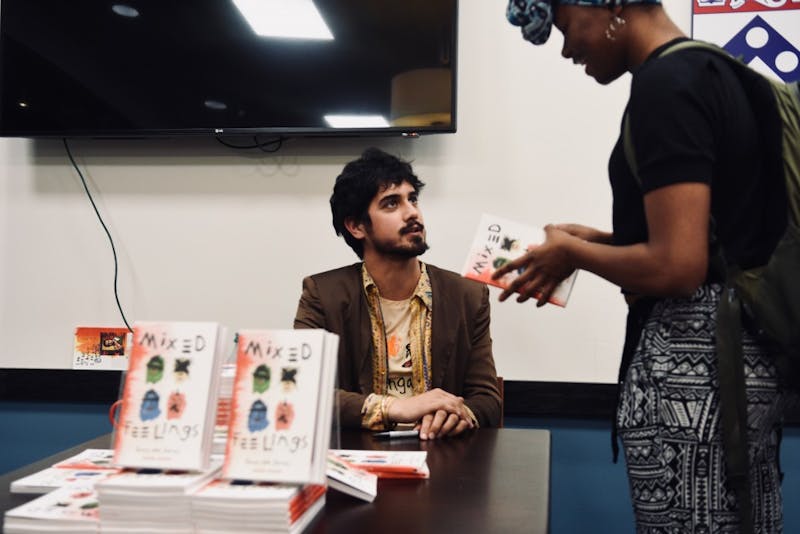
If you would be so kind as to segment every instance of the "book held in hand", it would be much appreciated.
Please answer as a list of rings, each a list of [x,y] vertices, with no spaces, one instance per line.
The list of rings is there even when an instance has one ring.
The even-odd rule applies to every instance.
[[[541,244],[545,239],[544,230],[500,217],[483,213],[461,274],[463,277],[504,289],[519,275],[520,271],[511,272],[497,280],[491,279],[495,270],[525,254],[530,246]],[[551,303],[565,308],[577,275],[577,270],[559,284],[549,299]]]
[[[338,336],[320,329],[294,330],[245,330],[238,333],[237,359],[223,478],[301,484],[325,484],[326,453],[331,430]]]
[[[114,435],[114,464],[121,467],[190,470],[202,470],[208,467],[211,452],[223,355],[222,347],[226,330],[215,322],[137,322],[134,326],[128,371],[125,379],[119,418]]]

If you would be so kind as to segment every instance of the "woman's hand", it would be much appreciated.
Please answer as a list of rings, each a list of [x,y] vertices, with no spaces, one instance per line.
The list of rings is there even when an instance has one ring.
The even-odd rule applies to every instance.
[[[527,253],[513,261],[508,263],[500,268],[492,275],[492,279],[498,279],[512,271],[523,270],[500,295],[499,300],[504,301],[515,292],[519,294],[516,301],[524,302],[531,298],[536,298],[538,308],[547,303],[558,285],[576,269],[569,258],[568,245],[569,240],[576,239],[575,235],[554,225],[546,225],[545,230],[545,242],[540,245],[530,247]],[[578,232],[591,229],[577,225],[566,225],[572,230]]]

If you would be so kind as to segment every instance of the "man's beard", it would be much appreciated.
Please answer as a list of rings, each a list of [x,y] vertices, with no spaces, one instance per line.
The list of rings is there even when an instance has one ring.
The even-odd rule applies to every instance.
[[[384,241],[374,240],[373,243],[375,250],[383,255],[401,258],[413,258],[421,255],[428,250],[429,247],[425,239],[424,233],[413,237],[411,243],[399,243],[395,241],[389,242],[388,240]],[[401,236],[410,231],[410,229],[401,230]]]

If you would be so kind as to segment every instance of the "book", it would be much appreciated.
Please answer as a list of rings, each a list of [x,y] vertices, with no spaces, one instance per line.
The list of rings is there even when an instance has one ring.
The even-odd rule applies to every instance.
[[[480,221],[461,273],[463,277],[504,289],[519,275],[520,271],[511,272],[497,280],[492,279],[493,273],[499,268],[527,252],[529,246],[540,244],[545,240],[544,230],[490,214],[482,214]],[[563,308],[567,305],[577,274],[576,270],[558,285],[548,301]],[[539,294],[535,293],[533,298],[538,298]]]
[[[376,474],[380,478],[402,478],[425,479],[430,478],[430,472],[427,462],[427,451],[388,451],[344,449],[331,449],[330,453],[356,467]]]
[[[91,485],[81,484],[72,484],[57,489],[5,512],[4,517],[4,534],[12,534],[38,532],[93,534],[99,532],[99,505],[97,496]]]
[[[122,467],[189,470],[203,470],[208,467],[212,448],[225,336],[225,329],[216,323],[206,322],[137,322],[134,326],[129,366],[124,382],[121,406],[113,440],[114,465]]]
[[[35,494],[46,493],[69,484],[84,483],[91,485],[119,471],[118,469],[80,469],[49,467],[36,472],[11,482],[10,487],[10,493],[26,493]]]
[[[125,370],[128,366],[128,358],[126,354],[126,348],[129,344],[129,330],[124,327],[94,327],[80,326],[75,329],[74,340],[72,368],[77,369],[108,370]]]
[[[329,452],[327,460],[327,472],[328,486],[339,491],[368,502],[372,502],[377,495],[377,475],[369,471],[359,468],[332,452]]]
[[[113,464],[113,457],[114,453],[113,449],[100,449],[91,448],[83,450],[79,453],[53,464],[53,467],[76,469],[109,469],[118,470]]]
[[[324,484],[327,449],[330,439],[338,342],[338,336],[321,329],[302,329],[298,330],[247,330],[238,332],[236,371],[222,478],[302,484]]]

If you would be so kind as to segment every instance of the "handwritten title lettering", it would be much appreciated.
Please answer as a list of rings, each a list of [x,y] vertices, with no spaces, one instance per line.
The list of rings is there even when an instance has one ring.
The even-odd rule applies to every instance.
[[[494,223],[487,227],[487,231],[488,233],[486,243],[483,250],[478,255],[472,266],[472,270],[477,274],[482,273],[491,261],[494,253],[494,247],[501,241],[500,233],[502,229],[499,224]]]
[[[145,332],[137,342],[138,345],[154,349],[166,351],[179,351],[184,354],[198,353],[202,351],[206,348],[207,344],[205,337],[201,335],[197,335],[193,337],[178,338],[174,337],[170,337],[165,333],[158,335],[151,332]]]
[[[303,343],[299,345],[291,345],[285,346],[274,344],[270,340],[264,343],[250,340],[245,347],[245,353],[249,355],[263,359],[268,358],[274,360],[285,360],[289,362],[296,362],[300,360],[307,360],[312,357],[313,353],[312,346],[308,343]]]
[[[124,434],[134,439],[151,440],[160,440],[176,436],[179,440],[184,441],[199,437],[199,426],[196,424],[183,424],[168,422],[153,424],[134,424],[130,422],[126,422],[124,426]]]
[[[265,451],[280,450],[285,450],[292,454],[305,449],[309,448],[309,440],[307,435],[293,435],[285,433],[270,433],[258,436],[236,432],[233,435],[233,447],[243,450],[261,450]]]

